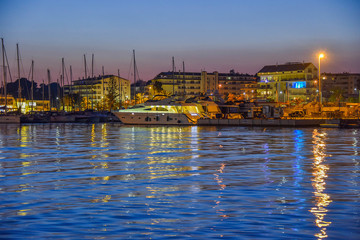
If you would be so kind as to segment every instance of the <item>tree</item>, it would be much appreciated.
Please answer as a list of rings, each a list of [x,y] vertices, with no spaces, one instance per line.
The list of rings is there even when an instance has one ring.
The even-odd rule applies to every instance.
[[[116,98],[119,96],[118,89],[115,77],[113,76],[109,78],[107,94],[105,95],[105,99],[106,107],[110,112],[113,109],[116,104]]]
[[[335,102],[340,103],[344,98],[343,93],[344,95],[344,90],[340,88],[336,88],[331,91],[332,93],[329,99],[330,102]]]
[[[81,109],[81,105],[83,101],[82,97],[81,97],[80,93],[72,93],[65,96],[64,97],[64,103],[66,107],[67,105],[67,109],[72,110],[76,109],[80,110]],[[84,103],[85,105],[87,104],[85,103]]]
[[[87,98],[89,97],[83,97],[81,98],[80,109],[89,109],[90,104],[91,106],[91,101]]]
[[[154,91],[155,96],[158,92],[158,94],[163,92],[162,83],[158,81],[155,81],[154,85],[153,83]]]

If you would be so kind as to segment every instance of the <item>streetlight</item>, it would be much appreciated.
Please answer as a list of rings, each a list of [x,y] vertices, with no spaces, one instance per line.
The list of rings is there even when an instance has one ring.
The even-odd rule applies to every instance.
[[[324,58],[324,54],[322,53],[320,54],[319,55],[319,94],[320,102],[320,106],[322,106],[322,91],[321,86],[322,88],[321,83],[321,79],[320,77],[321,73],[320,68],[321,58]]]

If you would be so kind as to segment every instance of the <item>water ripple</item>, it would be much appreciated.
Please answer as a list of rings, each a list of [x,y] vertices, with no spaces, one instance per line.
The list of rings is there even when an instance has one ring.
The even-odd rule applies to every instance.
[[[360,136],[356,130],[318,129],[295,129],[228,127],[145,127],[122,126],[118,124],[41,124],[37,125],[0,125],[0,132],[0,238],[11,239],[169,239],[314,239],[319,238],[339,239],[344,238],[355,239],[360,236],[360,199],[360,156]]]

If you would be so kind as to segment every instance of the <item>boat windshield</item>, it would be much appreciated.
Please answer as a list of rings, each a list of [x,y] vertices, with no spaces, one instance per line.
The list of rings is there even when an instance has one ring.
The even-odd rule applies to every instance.
[[[178,112],[175,106],[151,106],[151,111],[159,111],[163,112],[176,113]]]
[[[220,111],[219,107],[217,106],[219,105],[210,105],[208,106],[207,107],[207,111],[210,113],[219,113]]]
[[[183,106],[182,108],[182,112],[187,113],[193,114],[197,114],[200,113],[200,112],[197,106]]]

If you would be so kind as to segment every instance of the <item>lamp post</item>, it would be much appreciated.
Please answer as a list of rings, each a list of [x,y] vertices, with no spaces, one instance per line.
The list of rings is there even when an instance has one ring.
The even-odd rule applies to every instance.
[[[321,58],[324,58],[324,54],[322,53],[320,53],[318,59],[319,57],[319,79],[318,77],[319,81],[319,94],[320,106],[322,106],[322,90],[321,86],[322,88],[321,81],[321,73],[320,68]]]

